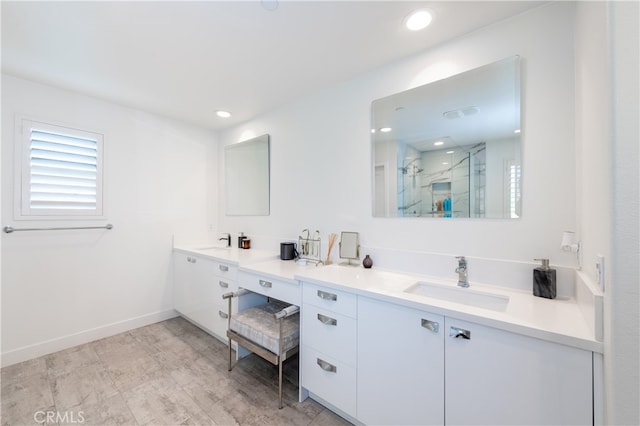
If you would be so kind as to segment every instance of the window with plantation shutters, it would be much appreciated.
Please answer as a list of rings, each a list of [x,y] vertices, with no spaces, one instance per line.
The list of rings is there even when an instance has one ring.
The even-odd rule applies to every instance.
[[[93,218],[102,216],[102,154],[103,136],[97,133],[38,122],[30,120],[22,120],[21,125],[21,207],[20,216],[38,218]]]

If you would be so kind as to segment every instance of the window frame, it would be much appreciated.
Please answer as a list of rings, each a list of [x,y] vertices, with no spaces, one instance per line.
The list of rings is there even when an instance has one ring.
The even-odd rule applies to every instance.
[[[14,220],[77,220],[81,221],[105,219],[104,198],[104,133],[98,131],[83,129],[68,124],[58,123],[17,115],[15,119],[15,154]],[[31,142],[31,129],[35,129],[67,136],[92,139],[96,141],[96,208],[91,210],[73,209],[35,209],[30,207],[31,193],[30,183],[31,179],[31,164],[30,160]]]

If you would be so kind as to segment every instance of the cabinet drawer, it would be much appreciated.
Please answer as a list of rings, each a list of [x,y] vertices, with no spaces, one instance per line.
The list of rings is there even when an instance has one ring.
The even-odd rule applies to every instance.
[[[303,299],[305,304],[309,304],[354,318],[356,317],[357,309],[357,297],[353,294],[325,287],[307,283],[303,283]]]
[[[215,261],[214,274],[219,278],[223,280],[231,280],[236,281],[238,276],[238,270],[237,266],[222,262]]]
[[[357,327],[355,319],[327,310],[312,305],[304,304],[302,311],[302,322],[303,330],[301,334],[304,344],[318,350],[347,364],[352,366],[356,366],[356,333]]]
[[[303,345],[301,349],[300,369],[301,373],[302,386],[312,393],[318,396],[354,418],[356,417],[356,370],[352,367]]]
[[[207,309],[203,309],[191,312],[186,316],[197,325],[216,337],[223,341],[227,341],[226,333],[228,326],[228,303],[225,301],[221,303],[207,304]],[[237,302],[233,301],[232,309],[237,313]]]
[[[212,285],[213,289],[215,303],[220,303],[223,301],[222,296],[226,293],[236,291],[238,287],[237,281],[216,276],[212,278],[210,285]],[[226,307],[226,301],[224,301]]]
[[[258,275],[248,273],[240,271],[238,275],[238,286],[259,294],[299,306],[301,302],[300,287],[297,281],[293,283],[287,281],[268,278]]]

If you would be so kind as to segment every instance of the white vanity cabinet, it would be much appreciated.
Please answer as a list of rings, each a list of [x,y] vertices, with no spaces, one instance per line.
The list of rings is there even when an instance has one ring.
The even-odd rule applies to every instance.
[[[592,352],[447,317],[445,321],[445,415],[446,425],[491,424],[582,425],[593,424]]]
[[[228,327],[228,300],[223,299],[222,295],[226,293],[238,290],[238,267],[232,264],[220,261],[214,261],[213,292],[214,308],[210,318],[210,324],[209,328],[214,335],[225,342],[228,342],[226,334]],[[237,299],[232,299],[232,309],[237,310]]]
[[[480,424],[503,425],[585,425],[593,423],[592,352],[468,322],[358,295],[357,339],[357,420],[365,424],[435,424],[458,425]]]
[[[219,339],[226,341],[227,318],[228,308],[227,301],[222,299],[222,293],[237,290],[237,266],[217,261],[201,256],[179,252],[173,252],[174,270],[174,308],[183,316]]]
[[[358,322],[357,339],[358,345],[357,368],[357,419],[367,425],[379,424],[392,425],[444,424],[444,317],[394,304],[384,302],[364,297],[358,297]]]
[[[351,417],[356,418],[356,391],[357,333],[356,317],[357,313],[357,298],[354,294],[303,282],[301,318],[300,385],[315,398],[331,405]]]

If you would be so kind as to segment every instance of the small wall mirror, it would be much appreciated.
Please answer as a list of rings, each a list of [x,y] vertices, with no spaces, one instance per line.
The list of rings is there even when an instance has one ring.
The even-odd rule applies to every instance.
[[[359,234],[356,232],[341,232],[341,239],[339,245],[339,257],[343,259],[348,259],[350,264],[352,260],[359,260]]]
[[[517,55],[454,76],[377,100],[372,103],[372,146],[373,216],[394,217],[490,218],[514,219],[521,216],[520,60]]]
[[[243,215],[268,216],[270,212],[270,191],[269,146],[270,136],[266,134],[243,142],[224,146],[226,215]]]

